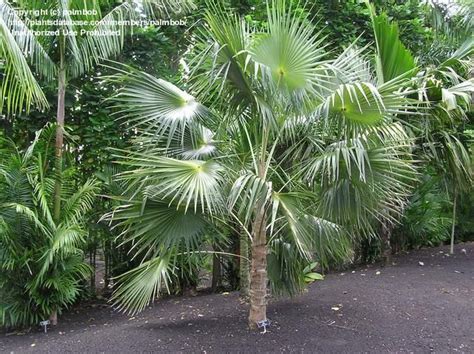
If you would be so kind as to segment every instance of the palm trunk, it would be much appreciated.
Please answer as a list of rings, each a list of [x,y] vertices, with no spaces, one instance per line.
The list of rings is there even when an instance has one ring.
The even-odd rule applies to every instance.
[[[252,229],[252,234],[253,240],[252,245],[250,283],[250,298],[249,327],[253,329],[257,328],[257,324],[259,321],[266,320],[266,307],[267,285],[267,270],[266,247],[266,231],[265,210],[265,206],[261,206],[256,215]]]
[[[248,239],[247,235],[246,235],[241,232],[239,236],[240,258],[239,257],[240,267],[239,271],[240,273],[240,296],[244,299],[248,299],[249,295],[250,276],[249,257],[249,248]]]
[[[55,308],[51,313],[49,319],[51,325],[56,326],[58,322],[57,310]]]
[[[456,215],[457,197],[456,192],[454,192],[453,208],[452,223],[451,237],[450,246],[450,254],[453,254],[454,252],[454,243],[455,233]]]
[[[55,160],[56,176],[54,194],[54,218],[56,222],[60,219],[61,207],[61,185],[62,163],[63,146],[64,136],[64,128],[65,106],[65,91],[66,87],[65,78],[65,69],[62,63],[61,64],[58,75],[58,92],[57,123],[55,149]]]
[[[62,179],[62,156],[63,150],[64,130],[65,104],[66,77],[65,64],[65,47],[64,38],[62,37],[59,42],[60,63],[58,73],[58,102],[56,122],[57,123],[55,147],[55,170],[56,174],[55,179],[54,195],[53,200],[54,204],[53,217],[55,222],[58,223],[61,215],[61,191],[62,187],[61,183]],[[57,308],[54,308],[50,316],[50,323],[53,325],[57,325],[58,319]]]

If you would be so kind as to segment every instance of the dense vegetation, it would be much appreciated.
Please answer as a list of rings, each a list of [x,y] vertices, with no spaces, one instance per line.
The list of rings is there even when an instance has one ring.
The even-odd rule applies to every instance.
[[[108,297],[113,304],[130,313],[140,311],[160,295],[193,292],[199,284],[218,289],[238,290],[250,303],[249,327],[266,319],[266,296],[298,295],[309,283],[323,279],[326,271],[360,262],[390,261],[390,254],[406,249],[474,239],[472,177],[473,121],[471,108],[474,89],[473,71],[472,6],[462,2],[449,5],[434,1],[315,1],[308,5],[295,1],[234,0],[230,1],[96,1],[11,1],[0,2],[0,118],[3,128],[0,132],[0,322],[3,327],[31,326],[48,317],[55,323],[59,314],[73,304],[95,296]],[[117,25],[119,37],[55,36],[15,35],[14,30],[25,30],[26,16],[18,17],[13,9],[49,9],[67,6],[71,9],[96,8],[98,28],[109,18],[164,18],[175,11],[188,25],[130,29]],[[211,276],[210,285],[202,279]]]

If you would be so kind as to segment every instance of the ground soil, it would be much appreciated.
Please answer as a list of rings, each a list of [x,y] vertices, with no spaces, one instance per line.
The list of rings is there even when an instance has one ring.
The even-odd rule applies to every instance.
[[[418,250],[394,258],[395,265],[387,267],[373,265],[328,275],[324,281],[313,284],[307,293],[292,299],[271,299],[267,316],[273,321],[268,333],[251,332],[246,328],[247,306],[239,301],[238,293],[205,295],[194,297],[171,298],[160,301],[139,315],[129,318],[104,305],[93,304],[76,309],[60,317],[58,326],[45,334],[37,331],[21,334],[0,335],[0,352],[110,352],[114,353],[143,352],[196,352],[211,353],[234,352],[306,352],[343,353],[369,352],[373,353],[390,352],[438,353],[455,352],[474,353],[474,243],[456,245],[454,256],[449,256],[447,247]]]

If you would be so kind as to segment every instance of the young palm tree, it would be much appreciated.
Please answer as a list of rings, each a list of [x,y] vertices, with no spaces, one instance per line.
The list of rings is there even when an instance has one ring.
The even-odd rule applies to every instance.
[[[84,256],[81,249],[87,236],[85,221],[87,213],[92,209],[98,187],[97,183],[93,180],[86,181],[84,185],[77,187],[74,179],[73,171],[65,171],[63,187],[67,202],[64,203],[60,221],[53,218],[53,195],[54,179],[45,176],[50,168],[48,161],[48,147],[54,138],[55,126],[49,126],[43,131],[39,131],[34,142],[23,152],[18,150],[11,141],[1,140],[0,145],[3,149],[0,158],[0,248],[0,325],[8,327],[37,324],[42,320],[50,318],[53,325],[57,323],[57,316],[64,307],[73,303],[80,293],[80,283],[91,271],[84,261]]]
[[[0,87],[2,94],[0,100],[0,113],[15,114],[34,103],[39,109],[46,109],[48,104],[33,71],[48,81],[57,80],[56,149],[56,175],[54,219],[59,220],[62,200],[61,177],[65,114],[65,95],[68,81],[92,70],[99,61],[117,55],[122,49],[125,36],[132,27],[126,20],[138,20],[144,14],[154,17],[168,16],[173,12],[186,12],[193,6],[191,0],[126,0],[117,5],[115,1],[105,0],[43,0],[39,1],[23,0],[12,2],[1,0],[0,5],[0,58],[3,62],[3,78]]]
[[[163,80],[126,68],[108,79],[120,86],[115,101],[122,119],[138,132],[136,142],[130,150],[117,153],[119,161],[128,170],[117,177],[129,185],[128,191],[121,198],[123,204],[108,215],[123,231],[125,239],[134,243],[132,253],[144,257],[141,266],[121,276],[113,298],[119,306],[132,312],[141,310],[174,278],[178,256],[207,253],[199,242],[222,222],[231,219],[249,239],[251,251],[249,327],[254,328],[265,319],[268,275],[273,289],[292,293],[304,286],[304,273],[315,258],[325,262],[346,257],[350,254],[351,235],[370,233],[373,220],[393,220],[405,203],[409,181],[414,173],[410,160],[410,141],[402,126],[393,117],[416,111],[417,101],[406,98],[415,91],[403,88],[404,78],[400,73],[380,83],[375,79],[363,51],[352,46],[334,60],[329,60],[322,39],[304,13],[292,11],[283,0],[269,2],[266,28],[251,29],[244,20],[209,1],[205,16],[206,24],[198,42],[192,45],[196,55],[191,64],[190,94]]]

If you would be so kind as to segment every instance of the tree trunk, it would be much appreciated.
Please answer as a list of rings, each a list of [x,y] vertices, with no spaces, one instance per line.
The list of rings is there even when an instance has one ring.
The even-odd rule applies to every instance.
[[[252,228],[252,234],[253,240],[252,245],[250,283],[250,310],[248,319],[250,328],[253,329],[257,328],[257,324],[259,321],[266,320],[266,307],[267,285],[267,270],[266,247],[266,234],[265,207],[263,204],[257,212]]]
[[[58,76],[58,92],[57,123],[55,149],[55,162],[56,176],[54,194],[54,218],[56,222],[60,219],[61,209],[61,189],[62,159],[63,150],[64,132],[65,102],[65,91],[66,87],[65,76],[65,69],[61,60]]]
[[[105,268],[104,275],[104,287],[102,293],[107,293],[108,288],[109,284],[110,270],[110,265],[111,259],[110,261],[109,247],[108,240],[104,240],[102,247],[104,251],[104,270]]]
[[[213,264],[212,277],[212,281],[211,288],[212,292],[216,292],[221,285],[221,263],[220,256],[217,254],[213,254]],[[214,250],[217,251],[217,249],[215,246]]]
[[[56,326],[58,322],[58,319],[57,310],[55,309],[51,312],[49,320],[51,325]]]
[[[239,260],[240,266],[239,273],[240,271],[240,296],[245,299],[248,299],[249,295],[250,276],[249,257],[249,250],[248,237],[242,231],[239,236],[239,240],[240,256]]]
[[[382,260],[385,265],[389,265],[391,262],[391,255],[392,251],[391,246],[391,236],[393,227],[391,223],[386,222],[382,222],[381,233],[381,251]]]
[[[450,244],[450,254],[453,254],[454,252],[454,243],[455,233],[456,215],[457,197],[456,192],[454,192],[453,208],[452,221],[451,239]]]
[[[97,248],[95,242],[93,244],[93,249],[90,250],[90,264],[92,268],[90,283],[91,293],[97,296],[96,291],[96,276],[97,272],[96,255]]]
[[[65,42],[64,37],[60,37],[59,42],[59,49],[60,63],[58,73],[58,88],[57,109],[56,124],[57,122],[55,148],[55,183],[53,199],[54,206],[53,215],[53,219],[58,224],[61,216],[61,200],[62,178],[62,155],[63,151],[64,129],[65,107],[66,74],[65,65]],[[57,309],[54,309],[50,316],[50,323],[53,325],[57,325]]]

